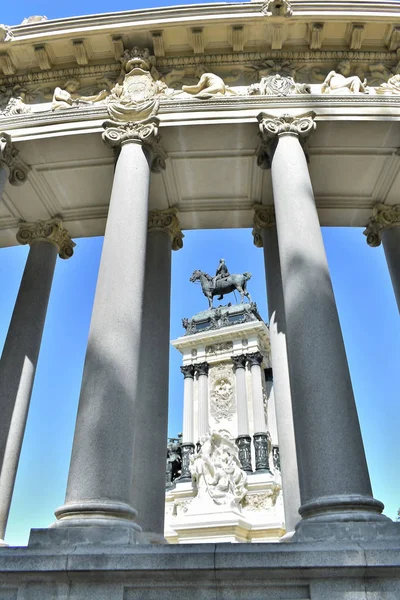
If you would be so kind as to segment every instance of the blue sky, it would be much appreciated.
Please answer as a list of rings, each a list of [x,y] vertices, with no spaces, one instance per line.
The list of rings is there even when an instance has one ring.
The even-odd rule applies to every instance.
[[[102,238],[78,239],[74,257],[66,262],[58,259],[39,362],[6,539],[11,544],[26,544],[30,527],[47,527],[54,519],[53,510],[63,504],[85,351],[102,244]],[[398,458],[400,451],[398,394],[398,369],[400,354],[400,323],[383,250],[368,248],[361,228],[324,228],[323,232],[354,388],[375,498],[386,503],[385,513],[394,518],[400,503],[400,481],[398,475]],[[263,317],[267,316],[264,269],[262,251],[253,246],[250,230],[185,231],[184,249],[173,253],[171,340],[183,334],[180,320],[208,307],[199,287],[188,281],[195,267],[213,273],[221,256],[225,258],[231,272],[252,271],[249,290]],[[170,1],[132,2],[113,1],[59,2],[52,1],[8,3],[0,10],[0,23],[19,24],[25,16],[43,14],[50,18],[183,3]],[[26,247],[0,249],[0,279],[3,289],[0,314],[0,349],[4,342],[28,251]],[[182,378],[179,371],[180,354],[171,348],[170,407],[169,435],[176,435],[182,428]]]

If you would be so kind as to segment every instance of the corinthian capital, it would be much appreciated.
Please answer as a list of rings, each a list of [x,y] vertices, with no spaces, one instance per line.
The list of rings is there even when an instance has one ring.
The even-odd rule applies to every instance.
[[[6,165],[9,171],[9,182],[13,185],[21,185],[26,181],[29,168],[19,157],[19,151],[14,146],[10,135],[0,131],[0,164],[2,163]]]
[[[363,233],[367,238],[367,244],[375,248],[381,244],[381,236],[383,230],[393,227],[400,226],[400,204],[392,205],[376,204],[373,209],[373,214],[368,223]]]
[[[67,230],[63,227],[62,220],[57,218],[46,221],[39,220],[33,223],[22,223],[16,237],[18,242],[23,245],[28,244],[30,245],[35,242],[48,242],[56,246],[61,259],[69,259],[73,254],[73,249],[76,245],[71,239]]]
[[[103,140],[110,148],[117,148],[126,143],[140,143],[148,154],[152,172],[159,172],[165,168],[165,164],[166,154],[160,143],[160,137],[158,133],[159,119],[152,117],[147,120],[135,123],[135,122],[120,123],[113,121],[107,121],[102,125],[105,129],[102,135]]]
[[[309,112],[305,114],[297,117],[287,114],[277,117],[264,113],[260,113],[257,117],[259,124],[259,134],[261,142],[257,150],[258,164],[262,169],[270,169],[272,158],[278,141],[278,137],[285,134],[296,135],[302,145],[305,152],[305,144],[308,138],[316,127],[314,119],[315,112]]]
[[[263,247],[263,242],[262,237],[261,230],[275,225],[275,214],[274,207],[270,205],[266,206],[256,204],[252,206],[254,211],[253,223],[254,227],[252,231],[254,244],[255,246],[260,248]]]
[[[172,209],[160,210],[154,209],[156,210],[149,211],[148,222],[148,231],[159,230],[167,231],[172,236],[172,250],[180,250],[183,246],[183,239],[184,235],[181,230],[176,208],[170,208]]]

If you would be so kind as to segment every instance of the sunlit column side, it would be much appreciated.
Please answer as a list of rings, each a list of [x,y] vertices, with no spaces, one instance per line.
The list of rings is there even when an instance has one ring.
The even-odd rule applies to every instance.
[[[271,169],[287,331],[287,345],[301,496],[300,512],[302,519],[292,540],[304,540],[331,535],[346,537],[353,535],[375,535],[371,522],[387,519],[380,514],[383,508],[383,504],[373,498],[345,351],[310,178],[302,144],[316,126],[311,114],[295,117],[287,115],[277,118],[261,113],[258,117],[261,135],[271,164]],[[369,521],[368,527],[361,529],[358,522],[355,531],[348,524],[341,526],[342,521]],[[335,522],[339,526],[330,529]]]
[[[275,221],[275,215],[273,206],[254,206],[254,242],[257,247],[263,247],[267,290],[272,367],[274,375],[274,389],[280,460],[285,516],[285,525],[288,536],[294,532],[295,526],[299,519],[300,496],[296,448],[293,421],[292,405],[289,374],[286,341],[286,325],[279,252]]]
[[[265,417],[263,393],[262,381],[261,364],[263,360],[263,355],[259,352],[255,352],[246,354],[247,362],[250,368],[252,384],[252,398],[254,426],[254,434],[253,439],[255,451],[255,461],[256,471],[262,472],[269,471],[269,444]]]
[[[206,362],[202,362],[194,365],[198,380],[198,431],[199,441],[201,442],[202,437],[208,433],[209,428],[208,405],[208,378],[209,364]]]
[[[4,539],[27,418],[48,304],[57,256],[66,259],[72,256],[74,245],[60,219],[54,219],[47,221],[39,221],[35,223],[23,223],[17,234],[18,243],[31,245],[0,362],[0,545]]]
[[[118,126],[113,123],[105,123],[104,141],[110,146],[120,150],[116,165],[93,309],[83,375],[65,503],[56,513],[58,520],[54,526],[102,526],[111,533],[116,526],[133,542],[140,527],[135,523],[137,512],[132,505],[133,453],[135,428],[141,426],[134,417],[140,395],[139,370],[142,336],[145,259],[148,219],[148,202],[150,170],[158,170],[166,166],[158,142],[158,120],[154,118],[144,123],[129,123]]]
[[[27,167],[19,157],[19,153],[12,142],[11,136],[4,132],[0,132],[0,201],[1,201],[7,180],[13,185],[22,185],[26,180],[29,167]]]
[[[364,233],[367,237],[367,243],[372,247],[378,247],[382,242],[391,279],[399,311],[400,311],[400,204],[394,205],[376,204],[373,210],[373,216],[370,218]]]
[[[247,399],[246,382],[246,356],[244,354],[237,356],[232,356],[233,368],[235,375],[236,402],[238,429],[238,436],[236,442],[239,452],[239,459],[243,470],[247,472],[252,472],[251,449],[251,439],[249,433],[249,425]]]
[[[137,520],[143,531],[140,537],[141,543],[164,542],[165,490],[165,456],[167,444],[170,320],[171,264],[171,250],[179,250],[183,245],[181,231],[176,209],[149,211],[146,257],[146,264],[139,373],[139,388],[137,405],[135,411],[134,451],[132,497],[132,504],[138,512]]]
[[[186,365],[180,367],[182,373],[184,377],[184,389],[183,412],[183,424],[182,447],[182,467],[180,481],[191,481],[190,460],[190,455],[194,453],[195,446],[194,441],[194,399],[193,395],[194,381],[194,365]]]

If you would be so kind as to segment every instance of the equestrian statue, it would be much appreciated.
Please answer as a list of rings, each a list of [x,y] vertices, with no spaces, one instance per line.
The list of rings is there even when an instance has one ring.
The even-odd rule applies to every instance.
[[[251,298],[246,288],[247,282],[251,277],[251,273],[247,272],[240,274],[230,274],[223,258],[220,261],[214,277],[200,270],[195,270],[190,279],[191,282],[200,281],[203,293],[207,298],[209,302],[209,308],[213,308],[213,297],[217,295],[219,300],[223,299],[223,296],[237,290],[240,294],[242,303],[245,296],[251,303]]]

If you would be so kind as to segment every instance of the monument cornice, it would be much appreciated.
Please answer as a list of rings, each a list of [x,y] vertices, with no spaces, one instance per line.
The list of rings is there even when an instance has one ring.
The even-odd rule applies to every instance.
[[[309,111],[315,109],[318,120],[340,120],[344,117],[354,120],[394,119],[400,119],[400,96],[364,96],[358,95],[332,96],[322,95],[296,95],[289,97],[255,96],[224,97],[207,100],[183,99],[177,100],[161,100],[158,113],[160,125],[180,126],[208,118],[208,113],[218,112],[218,121],[253,122],[260,111],[289,110]],[[1,129],[8,132],[16,131],[13,140],[33,138],[46,136],[46,131],[37,132],[37,127],[55,127],[58,135],[70,129],[69,124],[76,130],[75,124],[81,124],[85,131],[101,132],[103,122],[108,116],[106,107],[93,106],[54,112],[50,110],[0,117]],[[210,124],[216,119],[211,113]],[[323,113],[318,113],[318,109],[323,109]],[[180,119],[173,118],[176,114]],[[384,109],[383,114],[380,109]]]

